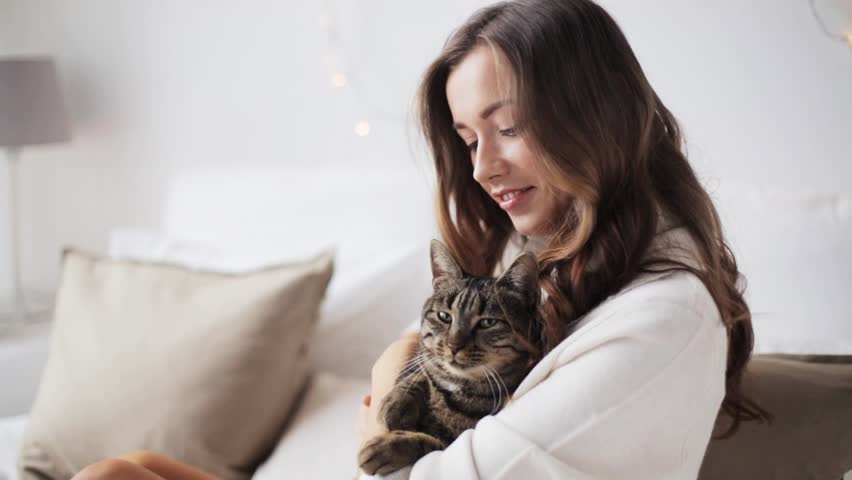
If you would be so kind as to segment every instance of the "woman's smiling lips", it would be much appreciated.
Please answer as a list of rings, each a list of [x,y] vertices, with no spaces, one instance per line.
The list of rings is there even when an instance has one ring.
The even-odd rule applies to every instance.
[[[526,188],[514,189],[505,189],[494,192],[492,195],[499,204],[500,208],[507,211],[516,207],[528,197],[528,193],[535,187],[524,187]]]

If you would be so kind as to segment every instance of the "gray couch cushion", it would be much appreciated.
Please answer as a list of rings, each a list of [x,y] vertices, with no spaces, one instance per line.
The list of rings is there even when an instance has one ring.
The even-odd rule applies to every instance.
[[[701,480],[773,479],[778,480],[840,480],[852,467],[852,356],[803,356],[778,354],[754,356],[744,376],[744,392],[775,416],[771,424],[744,423],[735,436],[725,440],[711,440],[699,476]],[[727,424],[727,418],[720,415],[715,431],[720,432]]]

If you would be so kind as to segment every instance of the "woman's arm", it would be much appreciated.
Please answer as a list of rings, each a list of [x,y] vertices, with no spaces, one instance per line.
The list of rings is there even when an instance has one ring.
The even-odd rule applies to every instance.
[[[371,393],[364,397],[359,413],[357,427],[362,446],[370,438],[387,431],[385,426],[377,420],[378,411],[380,407],[382,399],[391,391],[402,368],[412,357],[419,339],[419,334],[415,332],[409,332],[386,348],[374,365],[371,372],[372,378]]]
[[[75,475],[72,480],[218,480],[218,478],[204,471],[190,465],[179,462],[163,455],[147,451],[137,451],[117,458],[107,459],[88,465]]]
[[[514,478],[546,478],[589,479],[594,478],[679,479],[696,477],[724,392],[727,338],[714,303],[705,291],[685,296],[682,290],[668,297],[658,290],[650,300],[638,294],[620,303],[619,308],[602,310],[544,358],[518,389],[515,399],[495,416],[484,417],[473,430],[466,431],[444,451],[430,453],[414,465],[391,474],[386,479],[469,478],[507,479]],[[695,282],[677,274],[678,288],[701,289]],[[392,356],[379,361],[373,371],[392,370]]]
[[[216,477],[207,472],[193,466],[179,462],[163,455],[147,451],[139,451],[125,455],[122,458],[142,466],[160,476],[168,480],[218,480]]]

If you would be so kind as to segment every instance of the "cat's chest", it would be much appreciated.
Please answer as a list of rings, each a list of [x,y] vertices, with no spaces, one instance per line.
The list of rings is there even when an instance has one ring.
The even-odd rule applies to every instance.
[[[472,426],[479,419],[495,410],[499,399],[494,395],[484,394],[471,386],[463,383],[455,382],[439,378],[432,378],[429,383],[429,395],[430,411],[438,418],[448,422],[468,425]]]

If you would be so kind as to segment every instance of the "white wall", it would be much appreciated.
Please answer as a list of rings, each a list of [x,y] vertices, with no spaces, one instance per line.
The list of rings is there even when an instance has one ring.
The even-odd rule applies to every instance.
[[[50,289],[56,283],[59,247],[68,243],[103,252],[109,229],[118,226],[161,227],[165,194],[175,173],[214,165],[411,164],[412,150],[404,118],[411,93],[424,66],[440,48],[448,31],[483,1],[390,2],[366,1],[309,2],[199,0],[127,2],[108,0],[0,0],[0,53],[48,53],[57,56],[76,136],[69,146],[25,149],[22,165],[23,270],[26,284]],[[719,0],[714,2],[659,0],[607,0],[602,2],[621,24],[662,99],[681,120],[689,139],[691,157],[704,177],[712,181],[768,182],[785,189],[849,193],[852,161],[852,50],[823,37],[803,0]],[[330,87],[325,33],[319,20],[326,5],[337,5],[347,61],[357,63],[362,89]],[[372,122],[372,133],[364,139],[353,134],[353,125],[362,118]]]
[[[612,6],[656,89],[667,104],[682,121],[691,144],[691,158],[708,173],[727,177],[736,174],[752,181],[777,183],[784,187],[849,192],[852,175],[852,85],[852,49],[825,37],[810,12],[807,0],[727,0],[719,2],[679,1],[630,2],[609,0],[602,3]],[[817,0],[827,7],[832,0]]]

